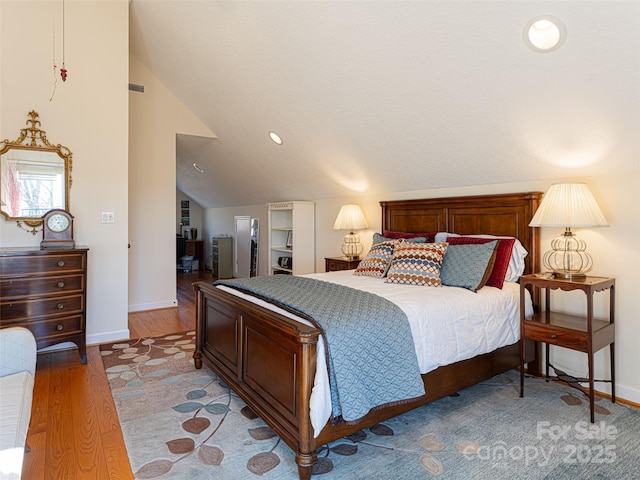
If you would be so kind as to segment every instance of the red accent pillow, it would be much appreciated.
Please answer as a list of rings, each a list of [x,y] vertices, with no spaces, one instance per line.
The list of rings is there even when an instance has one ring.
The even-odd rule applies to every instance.
[[[404,232],[384,230],[382,235],[387,238],[396,239],[401,239],[421,237],[426,237],[426,243],[435,243],[435,236],[437,232],[418,233],[410,232]]]
[[[482,244],[498,240],[498,244],[496,248],[495,260],[492,271],[485,285],[496,287],[502,290],[515,241],[515,238],[502,239],[469,237],[461,236],[448,236],[445,241],[451,245],[476,244]]]

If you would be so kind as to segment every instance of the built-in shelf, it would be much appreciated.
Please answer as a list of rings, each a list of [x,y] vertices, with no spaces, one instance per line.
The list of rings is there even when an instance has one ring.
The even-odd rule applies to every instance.
[[[303,202],[294,201],[290,202],[269,203],[269,274],[292,274],[297,275],[315,272],[315,204],[311,202]],[[288,266],[280,266],[286,263]]]

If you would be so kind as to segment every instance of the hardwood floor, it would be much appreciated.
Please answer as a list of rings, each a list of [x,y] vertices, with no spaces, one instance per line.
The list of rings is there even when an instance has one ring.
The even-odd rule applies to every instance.
[[[27,444],[31,449],[25,456],[22,479],[30,480],[133,480],[133,474],[130,466],[119,423],[98,347],[94,345],[87,348],[87,365],[81,365],[76,349],[39,354],[37,362],[31,422],[27,437]],[[177,294],[179,308],[129,313],[129,328],[132,339],[195,329],[195,309],[194,294],[191,283],[197,280],[213,281],[211,272],[200,272],[192,274],[179,274]]]

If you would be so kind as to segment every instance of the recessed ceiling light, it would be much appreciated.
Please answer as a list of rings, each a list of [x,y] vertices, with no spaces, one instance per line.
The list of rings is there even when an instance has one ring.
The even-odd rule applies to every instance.
[[[272,131],[271,132],[270,130],[269,135],[272,141],[278,145],[282,145],[283,143],[283,141],[279,135]]]
[[[566,37],[566,27],[560,19],[550,16],[538,16],[529,21],[526,25],[523,32],[523,38],[525,43],[531,50],[541,53],[547,53],[558,49],[563,44]]]
[[[197,163],[193,163],[193,165],[194,169],[198,171],[200,173],[204,173],[204,169],[199,165]]]

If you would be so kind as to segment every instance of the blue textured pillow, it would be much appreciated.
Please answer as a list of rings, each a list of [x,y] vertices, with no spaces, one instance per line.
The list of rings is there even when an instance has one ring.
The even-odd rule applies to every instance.
[[[461,287],[477,292],[487,281],[491,273],[495,257],[497,241],[493,241],[487,243],[479,244],[449,245],[444,257],[440,273],[440,278],[443,285]]]
[[[376,245],[380,243],[392,241],[397,240],[397,239],[386,237],[378,233],[374,233],[372,245]],[[402,239],[406,242],[419,243],[425,243],[427,239],[424,237],[413,237],[409,238]]]

